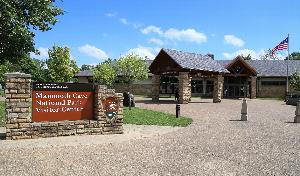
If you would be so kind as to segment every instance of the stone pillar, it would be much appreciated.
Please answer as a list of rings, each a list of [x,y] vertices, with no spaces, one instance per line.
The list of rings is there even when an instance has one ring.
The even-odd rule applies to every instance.
[[[158,102],[159,100],[160,83],[160,75],[154,75],[153,73],[152,78],[152,101],[154,102]]]
[[[179,85],[178,83],[179,93],[179,103],[184,104],[188,104],[189,100],[190,102],[191,96],[191,77],[189,77],[189,72],[179,72],[179,78],[178,76],[179,82],[178,81]]]
[[[222,98],[223,90],[224,77],[221,75],[217,75],[217,76],[214,81],[213,96],[213,103],[220,103]]]
[[[251,79],[251,88],[250,97],[251,99],[255,99],[256,97],[256,92],[257,78],[256,76],[252,76]]]
[[[5,89],[6,119],[6,139],[10,140],[13,139],[31,139],[31,134],[27,133],[31,127],[31,117],[30,108],[31,104],[30,100],[31,96],[31,89],[30,91],[31,83],[31,75],[17,72],[18,73],[9,73],[5,74],[5,82],[6,80]]]
[[[248,114],[248,110],[247,101],[246,99],[243,99],[241,113],[241,121],[247,121]]]
[[[103,128],[102,134],[122,134],[123,132],[123,97],[122,93],[115,93],[115,89],[109,89],[104,85],[96,85],[95,88],[95,104],[94,117],[97,122],[96,123]],[[105,110],[103,109],[102,100],[103,100],[108,97],[116,97],[119,103],[118,105],[119,109],[118,108],[117,116],[111,121],[109,121],[105,114]]]

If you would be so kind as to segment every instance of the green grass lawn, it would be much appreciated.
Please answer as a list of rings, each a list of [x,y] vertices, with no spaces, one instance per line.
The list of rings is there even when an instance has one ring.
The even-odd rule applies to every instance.
[[[185,127],[192,123],[192,119],[191,118],[183,117],[176,118],[176,116],[175,115],[159,112],[154,111],[150,110],[142,109],[135,107],[130,110],[126,107],[124,107],[124,123],[127,124],[147,125],[151,125],[168,126],[176,126]]]
[[[0,101],[0,127],[5,125],[5,102]]]
[[[170,126],[176,126],[185,127],[192,123],[192,119],[191,118],[183,117],[176,118],[176,116],[174,115],[150,110],[142,109],[136,107],[131,110],[125,107],[124,110],[124,123],[127,124],[148,125]],[[0,126],[4,126],[5,124],[5,102],[0,102]]]

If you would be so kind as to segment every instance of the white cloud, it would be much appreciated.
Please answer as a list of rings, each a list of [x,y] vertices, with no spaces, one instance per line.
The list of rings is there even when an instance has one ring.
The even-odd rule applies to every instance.
[[[151,38],[150,40],[149,38],[149,43],[152,43],[158,45],[162,45],[165,43],[161,40],[156,38]]]
[[[131,22],[129,21],[125,18],[121,18],[119,19],[122,24],[130,26],[134,28],[134,29],[138,29],[143,26],[143,24]]]
[[[203,33],[199,32],[192,28],[179,30],[180,29],[170,28],[165,31],[161,30],[161,28],[153,25],[151,25],[141,30],[142,33],[145,34],[155,33],[166,39],[174,41],[186,41],[191,42],[202,43],[207,41],[207,36]]]
[[[78,48],[78,49],[80,52],[85,54],[91,57],[96,58],[100,60],[107,59],[108,57],[108,55],[102,50],[94,46],[87,44],[85,45]]]
[[[206,42],[207,40],[207,38],[205,34],[198,32],[194,29],[178,30],[179,29],[170,28],[164,33],[164,37],[169,39],[171,40],[186,41],[199,43]]]
[[[37,59],[42,60],[48,59],[49,55],[48,57],[48,48],[43,47],[39,47],[38,50],[40,53],[40,55],[38,55],[34,53],[30,53],[30,57]]]
[[[139,45],[138,46],[138,47],[130,49],[131,50],[128,50],[127,54],[132,54],[130,53],[136,54],[142,57],[146,57],[150,59],[154,59],[158,52],[158,49],[156,48],[146,47]]]
[[[251,58],[254,60],[260,59],[260,56],[262,52],[262,50],[258,52],[257,52],[253,50],[247,49],[243,49],[232,53],[225,52],[224,51],[223,56],[228,59],[233,59],[237,56],[239,55],[241,56],[245,56],[245,57],[249,55],[250,53]]]
[[[109,12],[104,15],[108,17],[113,17],[117,16],[117,12]]]
[[[225,35],[224,38],[224,42],[228,44],[232,44],[231,45],[240,47],[244,46],[245,42],[241,39],[233,35]]]
[[[149,25],[151,26],[148,26],[140,31],[144,34],[155,33],[162,35],[160,34],[163,34],[163,31],[160,29],[161,28],[153,25]]]
[[[128,25],[129,24],[127,19],[126,18],[122,18],[120,19],[121,23],[122,23],[126,25]]]

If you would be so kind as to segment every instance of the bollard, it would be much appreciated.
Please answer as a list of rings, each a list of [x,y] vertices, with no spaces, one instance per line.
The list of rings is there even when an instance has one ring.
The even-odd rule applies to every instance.
[[[297,104],[296,111],[295,112],[294,123],[300,123],[300,101],[298,101]]]
[[[247,101],[244,97],[242,104],[241,115],[241,121],[247,121],[248,108],[247,105]]]
[[[180,115],[180,105],[178,104],[176,104],[176,117],[177,119]]]

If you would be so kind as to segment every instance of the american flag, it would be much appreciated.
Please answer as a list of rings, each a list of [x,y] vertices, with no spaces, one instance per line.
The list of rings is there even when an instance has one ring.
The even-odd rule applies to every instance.
[[[289,41],[288,36],[286,39],[282,41],[282,42],[272,49],[272,55],[275,56],[276,55],[276,51],[279,50],[283,50],[288,49],[288,39]]]

